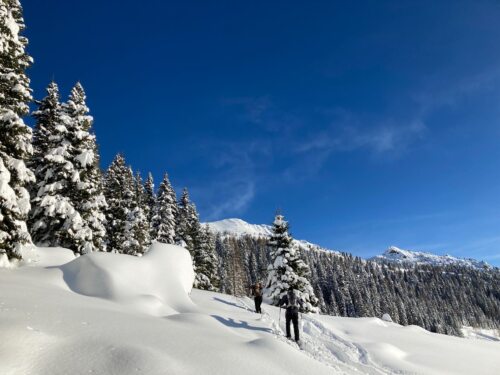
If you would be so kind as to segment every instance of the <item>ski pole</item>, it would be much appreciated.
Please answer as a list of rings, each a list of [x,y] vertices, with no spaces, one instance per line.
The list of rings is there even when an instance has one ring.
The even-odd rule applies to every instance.
[[[279,308],[279,327],[281,330],[280,326],[281,327],[280,323],[281,317],[281,305]]]

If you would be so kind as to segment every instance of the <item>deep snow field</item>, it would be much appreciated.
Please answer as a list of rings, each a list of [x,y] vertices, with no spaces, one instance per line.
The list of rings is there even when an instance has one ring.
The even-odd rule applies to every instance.
[[[188,252],[177,246],[154,244],[149,252],[141,258],[118,254],[96,253],[75,259],[70,250],[55,248],[26,249],[25,258],[32,261],[10,268],[0,268],[0,374],[90,374],[267,374],[500,374],[500,342],[487,335],[481,336],[492,340],[466,339],[430,333],[416,326],[404,327],[375,318],[345,318],[317,315],[304,315],[301,322],[303,334],[301,348],[283,337],[284,313],[279,327],[279,309],[266,305],[262,316],[252,312],[253,300],[191,289],[194,276]]]

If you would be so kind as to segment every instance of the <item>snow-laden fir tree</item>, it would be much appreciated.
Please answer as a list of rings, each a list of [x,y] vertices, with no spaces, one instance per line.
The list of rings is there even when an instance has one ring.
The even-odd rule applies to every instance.
[[[134,182],[135,198],[129,212],[128,223],[127,227],[129,231],[129,237],[132,239],[129,245],[133,250],[133,254],[143,254],[149,247],[151,243],[150,232],[150,223],[148,222],[147,215],[148,209],[145,203],[146,194],[140,173],[137,173]],[[133,173],[131,169],[129,173]]]
[[[34,156],[36,183],[32,190],[32,205],[30,215],[30,229],[33,240],[37,245],[66,247],[78,253],[83,254],[92,251],[92,232],[83,220],[76,208],[72,199],[76,186],[79,181],[79,174],[74,165],[74,150],[71,141],[71,121],[65,114],[59,101],[59,93],[57,85],[53,82],[47,87],[47,96],[39,103],[39,107],[33,114],[36,120],[34,136],[35,151]]]
[[[179,201],[176,222],[176,242],[177,244],[186,248],[192,253],[194,246],[194,240],[198,232],[199,222],[198,214],[194,205],[190,201],[188,189],[184,188],[181,198]]]
[[[163,180],[160,185],[158,190],[158,194],[156,199],[156,203],[154,207],[154,215],[152,219],[152,228],[154,235],[154,239],[161,243],[174,244],[176,236],[176,218],[178,214],[176,193],[172,187],[167,174],[165,173]]]
[[[154,181],[153,176],[150,171],[144,185],[145,195],[145,205],[147,205],[147,219],[150,224],[150,236],[152,240],[155,237],[153,225],[153,218],[155,214],[156,198]]]
[[[129,212],[135,199],[133,175],[132,177],[130,169],[127,167],[123,155],[118,154],[115,158],[106,172],[105,177],[105,195],[108,206],[106,213],[107,233],[107,250],[113,252],[132,254],[132,250],[125,247],[129,230],[127,221],[129,217]]]
[[[119,153],[115,158],[105,174],[105,195],[108,205],[108,209],[106,213],[108,240],[108,251],[136,255],[143,254],[150,244],[149,231],[149,224],[141,207],[144,195],[144,190],[141,178],[134,178],[132,169],[126,165],[124,157]]]
[[[269,245],[271,258],[271,263],[268,267],[269,272],[266,284],[266,296],[273,304],[277,305],[281,297],[285,295],[291,286],[296,291],[298,298],[302,300],[303,304],[301,308],[301,312],[318,312],[318,300],[308,279],[310,275],[310,270],[308,266],[301,257],[300,248],[292,242],[292,238],[288,232],[288,225],[283,216],[278,214],[273,223],[273,233],[269,241]]]
[[[211,232],[207,224],[197,230],[199,231],[194,245],[194,262],[196,269],[196,276],[194,284],[194,287],[205,290],[215,290],[219,287],[218,266],[218,261],[215,246],[215,237]]]
[[[23,119],[29,112],[28,103],[32,100],[28,77],[24,72],[32,64],[32,59],[25,51],[28,40],[21,34],[25,27],[22,15],[22,9],[18,0],[1,0],[0,5],[0,258],[5,254],[9,258],[21,258],[20,246],[31,241],[27,228],[26,222],[30,208],[30,199],[29,194],[25,187],[34,180],[34,175],[27,167],[25,163],[31,157],[32,151],[31,141],[32,137],[31,129],[24,123]]]
[[[92,241],[89,245],[92,251],[106,251],[105,240],[106,235],[105,224],[105,213],[107,206],[103,191],[103,181],[102,174],[99,164],[99,154],[95,136],[91,131],[93,119],[89,114],[89,109],[86,104],[86,95],[81,84],[77,83],[72,90],[68,101],[64,106],[64,111],[68,121],[71,125],[69,134],[72,148],[73,165],[79,177],[71,198],[76,209],[80,214],[85,223],[90,229],[92,233]]]

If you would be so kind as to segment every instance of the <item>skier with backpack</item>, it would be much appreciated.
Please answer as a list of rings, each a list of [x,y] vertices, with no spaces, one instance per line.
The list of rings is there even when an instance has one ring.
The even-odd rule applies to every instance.
[[[299,305],[303,308],[303,302],[297,295],[293,287],[290,287],[285,295],[281,298],[279,302],[279,306],[286,306],[286,311],[285,315],[286,321],[286,337],[290,339],[291,338],[290,327],[290,323],[293,323],[294,331],[294,337],[296,342],[300,341],[299,340],[299,326],[298,322],[299,316]]]
[[[258,313],[262,314],[261,306],[263,299],[262,292],[263,294],[263,288],[261,283],[257,282],[256,284],[251,286],[251,293],[254,297],[255,307],[256,313]]]

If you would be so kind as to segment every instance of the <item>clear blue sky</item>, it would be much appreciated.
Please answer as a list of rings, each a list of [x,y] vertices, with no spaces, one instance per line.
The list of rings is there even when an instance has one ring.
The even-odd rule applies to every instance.
[[[294,236],[366,257],[379,253],[390,245],[481,259],[500,265],[500,3],[496,1],[234,1],[23,0],[30,52],[36,62],[29,72],[36,98],[40,98],[52,77],[59,83],[65,96],[75,81],[80,80],[86,89],[105,168],[117,152],[123,152],[130,164],[144,173],[151,170],[157,180],[168,170],[176,189],[188,186],[204,220],[238,217],[253,223],[269,223],[278,206],[287,214]]]

